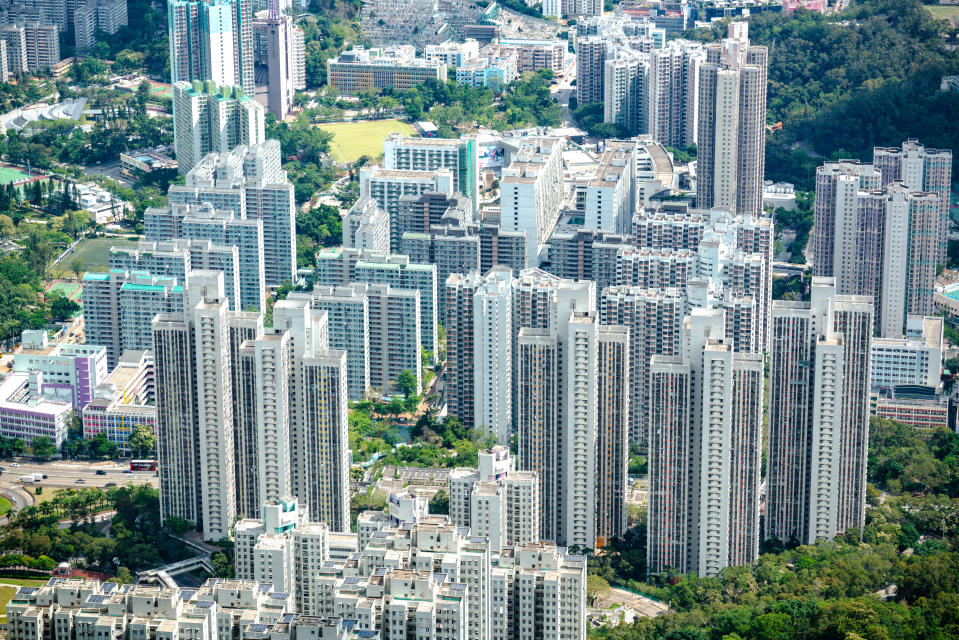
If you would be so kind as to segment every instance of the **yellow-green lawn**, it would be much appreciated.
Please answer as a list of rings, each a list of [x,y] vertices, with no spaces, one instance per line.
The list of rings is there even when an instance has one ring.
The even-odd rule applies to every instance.
[[[331,145],[331,154],[334,160],[339,163],[347,163],[354,162],[364,155],[376,158],[382,156],[382,143],[389,133],[414,134],[414,128],[408,124],[394,119],[384,120],[322,124],[316,126],[335,135]]]
[[[959,19],[959,5],[925,5],[925,8],[930,11],[935,18],[943,20],[954,20]]]

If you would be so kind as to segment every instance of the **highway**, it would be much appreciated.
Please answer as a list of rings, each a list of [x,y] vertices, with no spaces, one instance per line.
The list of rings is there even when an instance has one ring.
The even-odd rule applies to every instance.
[[[33,461],[1,461],[0,465],[3,469],[0,479],[0,488],[6,489],[5,493],[16,502],[15,508],[22,508],[22,489],[16,490],[20,485],[19,480],[21,476],[35,473],[46,474],[47,478],[31,485],[55,488],[104,487],[108,484],[122,485],[150,483],[153,487],[158,487],[158,479],[154,472],[143,472],[125,473],[130,465],[110,462],[53,461],[41,463]],[[97,470],[105,471],[104,475],[97,475]]]

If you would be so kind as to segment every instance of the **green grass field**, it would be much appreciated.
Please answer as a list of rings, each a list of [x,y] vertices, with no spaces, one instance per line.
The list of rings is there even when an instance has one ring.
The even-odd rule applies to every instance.
[[[0,185],[5,185],[9,183],[21,181],[26,179],[30,176],[28,173],[12,167],[0,166]]]
[[[85,239],[79,244],[57,265],[50,270],[53,277],[76,277],[72,269],[73,260],[79,259],[82,263],[81,273],[88,271],[99,272],[107,271],[110,248],[114,246],[135,246],[136,242],[120,238],[108,237]]]
[[[334,160],[339,163],[354,162],[364,155],[376,158],[382,156],[382,143],[389,133],[414,134],[414,129],[409,124],[393,119],[388,120],[367,121],[351,123],[333,123],[317,125],[324,130],[334,134],[334,138],[331,144],[331,154]]]
[[[959,19],[959,5],[925,5],[925,8],[930,11],[935,18],[943,20],[950,20],[950,21]]]
[[[0,516],[4,515],[10,511],[13,507],[12,502],[7,498],[3,496],[0,496]]]
[[[17,592],[16,588],[3,586],[5,587],[0,587],[0,622],[6,623],[6,612],[7,606],[10,601]]]
[[[33,587],[47,584],[50,578],[22,578],[4,577],[0,574],[0,583],[3,583],[13,585]]]

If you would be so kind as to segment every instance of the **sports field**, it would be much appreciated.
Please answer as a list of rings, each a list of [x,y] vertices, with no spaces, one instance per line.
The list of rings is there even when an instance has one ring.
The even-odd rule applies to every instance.
[[[46,287],[46,293],[58,293],[77,303],[82,302],[82,285],[77,282],[67,282],[59,281],[51,284]]]
[[[925,5],[925,7],[936,19],[954,21],[959,20],[959,5]]]
[[[107,271],[110,248],[114,246],[136,246],[136,241],[112,237],[85,239],[79,244],[57,265],[51,269],[52,277],[75,277],[72,268],[73,261],[78,259],[82,262],[81,274],[86,271],[103,272]]]
[[[409,124],[393,119],[386,120],[334,123],[316,125],[324,130],[334,134],[334,138],[331,144],[331,154],[334,160],[339,163],[345,163],[354,162],[364,155],[376,158],[382,156],[382,143],[388,134],[393,133],[414,134],[414,129]]]
[[[0,185],[5,185],[9,183],[13,183],[23,181],[29,178],[30,176],[27,172],[8,166],[0,166]]]

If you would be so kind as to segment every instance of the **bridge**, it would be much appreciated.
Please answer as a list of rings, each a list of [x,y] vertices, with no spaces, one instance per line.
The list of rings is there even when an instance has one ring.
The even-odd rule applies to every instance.
[[[214,570],[212,562],[209,555],[201,555],[153,569],[142,571],[137,574],[138,582],[156,583],[174,588],[177,584],[173,581],[172,576],[190,572],[200,569],[202,569],[212,574]]]
[[[800,264],[775,261],[772,263],[773,275],[778,276],[787,276],[802,275],[812,268],[812,264]]]

